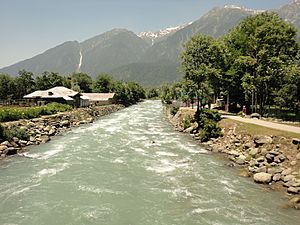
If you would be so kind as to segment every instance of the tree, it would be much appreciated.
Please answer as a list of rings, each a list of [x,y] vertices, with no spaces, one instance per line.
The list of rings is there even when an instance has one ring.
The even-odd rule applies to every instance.
[[[14,97],[17,99],[22,99],[24,95],[26,95],[34,91],[35,89],[35,84],[32,71],[31,73],[25,70],[21,70],[18,74],[18,78],[17,76],[14,81],[15,85],[16,89],[15,87]]]
[[[235,60],[231,72],[242,74],[243,89],[246,91],[246,97],[250,95],[255,107],[258,103],[259,107],[260,113],[264,112],[265,105],[270,102],[271,93],[280,88],[281,81],[283,77],[284,69],[287,65],[293,62],[298,52],[298,46],[296,40],[296,30],[293,26],[282,19],[275,13],[267,13],[263,13],[252,17],[248,17],[232,30],[224,39],[225,43],[229,48],[234,56]]]
[[[210,36],[200,35],[195,35],[191,40],[187,42],[185,46],[185,50],[182,54],[182,68],[185,73],[185,79],[190,81],[196,86],[197,110],[195,116],[197,121],[199,119],[200,111],[202,107],[202,99],[209,94],[208,93],[211,86],[215,92],[218,92],[218,81],[221,76],[225,63],[224,56],[223,52],[224,50],[220,44]]]
[[[64,78],[57,73],[44,71],[41,75],[36,77],[35,81],[36,87],[36,89],[41,90],[45,90],[58,86],[63,86],[64,84]]]
[[[4,99],[6,100],[12,97],[12,96],[15,91],[14,85],[14,81],[13,78],[6,74],[0,74],[0,99]]]
[[[113,86],[114,84],[111,75],[107,74],[100,74],[98,75],[97,75],[94,81],[92,86],[93,92],[104,93],[109,93],[112,89],[113,91]]]
[[[72,89],[78,85],[80,87],[80,91],[85,92],[91,92],[92,81],[93,81],[91,77],[88,75],[84,73],[75,73],[71,75],[71,87]]]

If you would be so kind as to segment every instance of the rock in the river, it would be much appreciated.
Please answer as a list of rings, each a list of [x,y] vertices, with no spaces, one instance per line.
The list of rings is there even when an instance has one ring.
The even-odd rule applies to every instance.
[[[261,172],[262,173],[258,173],[254,174],[254,178],[253,176],[255,182],[260,183],[265,183],[263,184],[270,183],[272,179],[272,175],[267,173]]]
[[[288,191],[288,193],[294,194],[298,194],[300,190],[300,188],[290,187],[289,187],[287,191]]]
[[[296,159],[299,160],[300,160],[300,154],[299,152],[296,156]]]
[[[273,181],[275,181],[276,182],[281,180],[281,174],[278,173],[273,176]]]
[[[60,126],[69,126],[70,125],[70,121],[68,120],[64,120],[60,122]]]
[[[249,156],[250,154],[253,158],[254,157],[258,154],[259,150],[256,148],[251,149],[249,152]]]
[[[236,159],[236,163],[240,165],[244,165],[246,162],[246,156],[242,155],[241,155]]]
[[[0,151],[3,151],[7,149],[8,147],[5,145],[0,145]]]
[[[285,182],[291,181],[295,179],[295,176],[291,175],[288,175],[284,177],[283,180]]]
[[[253,139],[254,139],[254,143],[259,146],[266,144],[269,144],[273,142],[273,139],[269,136],[259,135],[255,135]]]
[[[17,148],[11,147],[7,149],[6,150],[6,155],[9,155],[7,156],[12,155],[13,155],[17,154],[18,150]]]

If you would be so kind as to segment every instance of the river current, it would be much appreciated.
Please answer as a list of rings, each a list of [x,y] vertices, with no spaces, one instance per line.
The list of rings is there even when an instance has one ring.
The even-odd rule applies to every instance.
[[[0,225],[80,225],[85,224],[118,225],[183,225],[206,224],[223,225],[227,224],[272,225],[300,225],[300,211],[284,208],[285,198],[278,193],[269,191],[266,187],[254,183],[250,179],[237,176],[239,171],[225,166],[225,162],[197,145],[189,135],[175,132],[163,115],[161,102],[157,101],[146,101],[137,105],[125,109],[105,117],[92,124],[79,127],[61,136],[57,136],[49,143],[31,148],[26,157],[16,156],[0,161]]]

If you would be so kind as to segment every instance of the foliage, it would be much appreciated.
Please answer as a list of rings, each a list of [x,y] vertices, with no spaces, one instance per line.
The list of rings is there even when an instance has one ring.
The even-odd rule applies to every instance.
[[[4,130],[5,130],[3,126],[0,124],[0,140],[4,140]]]
[[[159,89],[155,88],[149,88],[151,89],[147,89],[146,92],[146,98],[149,99],[155,99],[159,97]]]
[[[17,74],[20,75],[16,77],[14,81],[15,85],[14,96],[15,99],[22,99],[24,95],[26,95],[34,91],[35,89],[35,84],[33,76],[33,73],[23,70],[22,70]]]
[[[14,85],[14,81],[13,78],[6,74],[0,74],[0,99],[10,99],[13,95],[15,89]]]
[[[78,87],[81,89],[76,91],[88,93],[91,92],[92,88],[91,86],[92,86],[93,81],[91,77],[87,74],[83,73],[75,73],[71,75],[71,87],[74,91],[74,87]]]
[[[5,129],[4,130],[3,135],[3,139],[6,140],[10,141],[11,140],[15,137],[21,140],[28,140],[29,136],[27,132],[26,131],[26,130],[19,128],[15,126]]]
[[[284,75],[284,68],[295,61],[295,59],[299,50],[296,40],[296,30],[293,26],[282,19],[275,13],[263,13],[252,17],[248,17],[237,26],[228,34],[224,40],[234,56],[234,62],[232,63],[231,72],[239,77],[241,77],[243,89],[248,100],[252,98],[259,104],[260,113],[262,114],[266,105],[270,103],[271,101],[272,94],[280,89]]]
[[[145,98],[145,91],[143,88],[143,87],[136,83],[130,82],[132,83],[119,82],[115,82],[113,91],[115,92],[116,96],[117,97],[115,97],[118,103],[127,106],[134,104]]]
[[[38,90],[45,90],[58,86],[63,86],[64,82],[64,78],[57,73],[44,71],[41,75],[36,77],[35,82],[35,88]]]
[[[171,105],[170,112],[174,117],[178,111],[180,107],[175,105]]]
[[[194,121],[193,117],[189,115],[186,115],[183,119],[183,128],[185,129],[189,128]]]
[[[54,114],[58,112],[62,112],[71,110],[72,108],[71,106],[58,103],[51,103],[47,105],[42,107],[19,108],[8,108],[0,109],[0,121],[2,122],[13,121],[21,119],[30,119],[38,117],[41,115],[49,115]]]
[[[218,123],[221,119],[221,118],[220,114],[216,111],[213,110],[203,109],[200,114],[199,119],[198,126],[199,124],[200,131],[199,136],[200,134],[200,140],[204,142],[209,140],[211,138],[218,138],[221,134],[221,130],[219,126],[218,127]]]
[[[92,88],[93,92],[104,93],[109,93],[112,89],[113,91],[113,81],[111,75],[107,74],[101,74],[97,75],[93,83]]]

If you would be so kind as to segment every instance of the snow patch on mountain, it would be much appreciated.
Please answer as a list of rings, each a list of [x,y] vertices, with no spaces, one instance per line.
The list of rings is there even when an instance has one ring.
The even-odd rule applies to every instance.
[[[236,9],[244,11],[249,12],[256,14],[262,13],[266,11],[267,10],[259,10],[247,8],[241,6],[233,5],[225,5],[224,8],[227,9]],[[294,0],[296,1],[298,0]]]
[[[151,40],[152,46],[158,38],[159,39],[160,39],[172,34],[178,31],[191,24],[193,23],[191,22],[186,24],[176,26],[174,27],[170,27],[153,32],[151,31],[142,32],[138,34],[139,37],[143,39]]]

